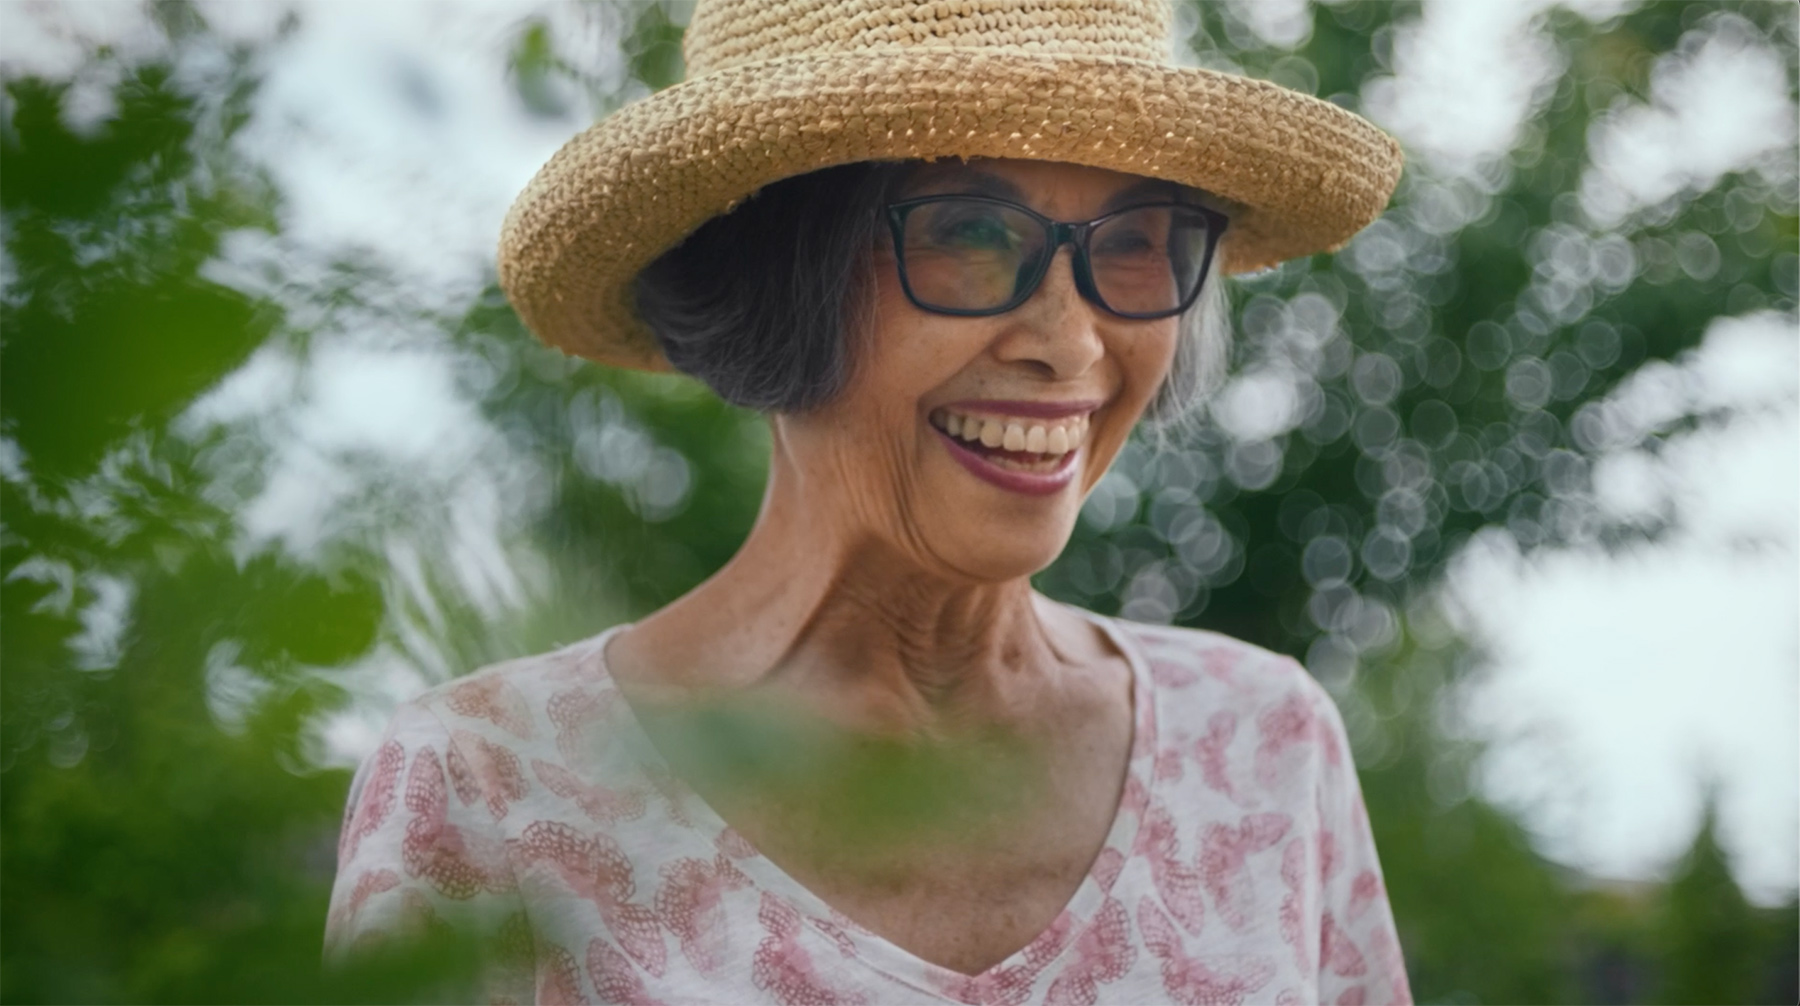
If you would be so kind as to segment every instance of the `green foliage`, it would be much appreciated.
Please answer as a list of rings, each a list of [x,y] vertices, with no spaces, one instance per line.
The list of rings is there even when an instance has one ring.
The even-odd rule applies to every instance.
[[[804,817],[796,828],[815,854],[840,862],[889,863],[896,849],[923,837],[991,846],[995,837],[1042,802],[1047,781],[1039,770],[1044,758],[1028,740],[1005,728],[969,731],[923,740],[876,737],[848,731],[785,704],[753,700],[639,711],[660,752],[667,754],[677,772],[714,806],[728,806],[733,794],[752,792]]]
[[[452,998],[465,948],[437,946],[331,979],[316,967],[347,772],[323,767],[321,723],[381,692],[369,668],[418,666],[427,679],[580,637],[676,598],[726,561],[755,517],[765,475],[766,429],[683,380],[582,366],[534,343],[493,287],[448,310],[410,303],[378,261],[335,261],[256,285],[219,278],[232,231],[282,237],[280,194],[234,147],[258,89],[256,52],[224,44],[189,6],[155,7],[167,52],[138,62],[97,49],[82,70],[108,79],[115,110],[91,128],[71,125],[72,80],[10,77],[0,139],[7,289],[1,302],[0,653],[1,1001],[357,1001]],[[1743,17],[1794,59],[1791,5],[1653,3],[1596,24],[1559,10],[1544,16],[1565,65],[1517,147],[1477,183],[1411,166],[1388,217],[1346,250],[1247,278],[1236,289],[1237,369],[1282,365],[1304,375],[1305,418],[1256,440],[1208,427],[1189,442],[1132,445],[1091,503],[1065,556],[1039,579],[1046,592],[1103,611],[1214,628],[1301,658],[1337,695],[1351,733],[1416,993],[1425,1001],[1792,1001],[1796,910],[1764,911],[1742,901],[1708,826],[1668,887],[1621,893],[1553,868],[1508,815],[1473,794],[1477,749],[1446,729],[1445,700],[1481,658],[1442,623],[1429,594],[1460,544],[1479,529],[1504,529],[1525,547],[1642,535],[1599,521],[1585,473],[1595,452],[1583,412],[1645,361],[1678,357],[1717,315],[1794,307],[1795,204],[1749,174],[1672,200],[1621,236],[1637,265],[1623,279],[1570,282],[1557,257],[1616,253],[1582,225],[1574,196],[1597,115],[1648,96],[1652,65],[1710,18]],[[494,441],[443,448],[494,488],[513,586],[482,599],[439,484],[353,456],[354,493],[314,550],[252,537],[244,513],[279,453],[275,434],[252,423],[195,423],[195,399],[263,355],[304,362],[351,326],[427,334]],[[1417,5],[1364,2],[1315,6],[1310,36],[1291,50],[1262,43],[1227,4],[1189,8],[1198,56],[1354,104],[1368,78],[1392,71],[1394,28],[1419,16]],[[583,90],[602,108],[680,77],[679,21],[664,4],[595,5],[632,78],[607,82],[572,67],[547,23],[526,25],[511,45],[511,82],[528,112],[555,117]],[[1681,248],[1705,250],[1701,269],[1683,268]]]
[[[308,771],[302,728],[335,697],[299,668],[343,662],[368,648],[380,610],[366,582],[335,581],[265,556],[240,565],[224,546],[232,515],[206,501],[189,451],[166,431],[169,420],[270,335],[276,310],[200,275],[226,228],[271,225],[268,195],[254,178],[200,162],[219,148],[195,141],[199,129],[231,130],[244,95],[224,81],[209,110],[157,66],[128,68],[115,90],[119,113],[91,135],[72,132],[61,113],[67,87],[30,79],[7,82],[12,118],[4,135],[6,242],[19,276],[0,311],[5,337],[3,423],[31,470],[0,485],[6,521],[0,619],[4,621],[4,783],[0,796],[5,832],[0,927],[7,933],[0,996],[9,1001],[272,1001],[323,993],[316,965],[344,773]],[[236,658],[255,666],[257,702],[227,731],[209,710],[209,672]],[[100,652],[82,650],[83,614],[108,597],[131,607],[130,627]]]
[[[1657,959],[1663,963],[1655,1001],[1674,1004],[1774,1001],[1763,996],[1776,991],[1771,984],[1776,939],[1793,931],[1794,908],[1776,914],[1759,911],[1749,904],[1733,879],[1726,854],[1717,842],[1715,805],[1709,797],[1699,834],[1665,889],[1655,930]],[[1783,916],[1789,922],[1786,927],[1770,924]]]
[[[0,382],[9,429],[38,471],[66,478],[86,473],[129,427],[159,425],[243,360],[270,332],[270,319],[247,296],[199,277],[199,267],[216,253],[219,235],[229,227],[268,222],[253,208],[261,193],[244,191],[236,178],[221,186],[194,161],[197,100],[176,90],[164,68],[148,67],[134,72],[115,89],[120,112],[91,136],[77,135],[61,119],[65,85],[27,79],[6,85],[13,115],[3,140],[8,245],[28,296],[4,305],[7,365]]]
[[[632,76],[657,91],[682,79],[684,64],[681,48],[682,26],[671,20],[669,10],[662,4],[646,5],[634,20],[630,32],[622,46],[630,61]]]
[[[1577,1002],[1586,998],[1575,979],[1570,941],[1578,935],[1568,916],[1572,896],[1562,877],[1534,851],[1520,825],[1489,804],[1471,795],[1475,748],[1444,737],[1431,698],[1457,674],[1452,664],[1462,656],[1451,649],[1430,649],[1409,638],[1396,656],[1369,666],[1348,708],[1359,760],[1366,801],[1416,996],[1422,1001]]]

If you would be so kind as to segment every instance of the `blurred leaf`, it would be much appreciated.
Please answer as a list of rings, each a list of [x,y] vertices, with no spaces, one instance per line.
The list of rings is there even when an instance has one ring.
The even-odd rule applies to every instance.
[[[654,90],[661,90],[681,80],[685,70],[681,45],[683,26],[671,20],[668,6],[663,2],[650,2],[641,5],[622,47],[628,59],[632,76]]]
[[[4,346],[0,391],[5,426],[42,473],[70,476],[90,469],[109,444],[140,423],[163,423],[201,391],[238,365],[270,332],[270,310],[198,275],[235,215],[226,211],[233,198],[197,175],[192,149],[197,102],[175,90],[165,70],[149,66],[115,88],[118,112],[88,138],[68,128],[61,109],[67,86],[30,79],[8,82],[6,89],[14,108],[12,128],[0,134],[8,249],[19,270],[22,299],[8,298],[0,309]]]

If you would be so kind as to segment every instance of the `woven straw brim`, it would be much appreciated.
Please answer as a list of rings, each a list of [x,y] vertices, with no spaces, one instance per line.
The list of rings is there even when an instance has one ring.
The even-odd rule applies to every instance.
[[[700,225],[771,182],[822,168],[859,161],[956,157],[1021,158],[1067,162],[1159,178],[1202,189],[1238,205],[1222,250],[1226,272],[1244,272],[1339,246],[1383,211],[1398,179],[1403,161],[1397,143],[1368,122],[1330,103],[1248,77],[1113,57],[947,48],[910,48],[777,58],[718,70],[659,92],[608,117],[572,140],[551,159],[514,203],[503,228],[499,256],[501,284],[528,327],[552,346],[615,366],[667,369],[653,338],[635,316],[632,284],[639,270]]]

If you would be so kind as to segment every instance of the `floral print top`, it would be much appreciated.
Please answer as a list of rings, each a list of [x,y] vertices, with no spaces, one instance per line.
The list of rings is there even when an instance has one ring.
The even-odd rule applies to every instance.
[[[327,956],[335,959],[400,933],[450,926],[473,930],[489,949],[483,992],[492,1002],[877,1004],[884,1003],[1396,1003],[1410,1001],[1404,967],[1344,730],[1333,703],[1296,662],[1216,634],[1093,617],[1127,656],[1134,673],[1135,734],[1123,796],[1104,847],[1070,902],[1048,928],[1017,953],[978,975],[961,974],[921,960],[836,912],[752,847],[667,769],[606,672],[602,652],[613,631],[555,652],[502,664],[438,688],[403,706],[352,784],[327,928]]]

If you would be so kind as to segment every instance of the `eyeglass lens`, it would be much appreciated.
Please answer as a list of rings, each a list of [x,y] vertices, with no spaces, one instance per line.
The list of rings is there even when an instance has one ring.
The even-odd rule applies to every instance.
[[[1054,251],[1048,226],[1038,218],[1007,204],[981,199],[948,197],[918,204],[905,216],[901,261],[913,299],[927,309],[980,313],[1008,310],[1027,299],[1044,276]],[[1184,307],[1202,282],[1209,236],[1209,221],[1197,209],[1178,205],[1154,205],[1131,209],[1106,217],[1087,234],[1086,257],[1094,292],[1105,308],[1124,316],[1165,316]]]

